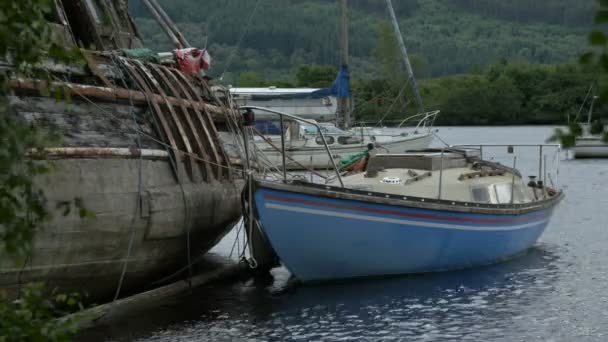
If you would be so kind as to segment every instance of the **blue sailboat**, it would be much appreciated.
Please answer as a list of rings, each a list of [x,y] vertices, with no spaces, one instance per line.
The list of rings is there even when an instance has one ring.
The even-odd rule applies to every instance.
[[[543,154],[551,148],[559,149],[559,145],[540,145],[539,176],[525,180],[517,169],[480,158],[483,146],[466,146],[415,151],[398,154],[378,154],[372,148],[363,161],[364,166],[361,170],[344,174],[335,169],[336,176],[326,184],[308,183],[301,178],[288,179],[286,172],[281,180],[270,180],[251,175],[244,210],[255,231],[261,233],[252,248],[267,246],[299,280],[306,282],[361,277],[445,271],[494,263],[517,255],[535,244],[549,223],[553,212],[565,194],[552,183],[553,178],[546,174],[546,159]],[[518,145],[511,145],[504,147],[513,150]]]

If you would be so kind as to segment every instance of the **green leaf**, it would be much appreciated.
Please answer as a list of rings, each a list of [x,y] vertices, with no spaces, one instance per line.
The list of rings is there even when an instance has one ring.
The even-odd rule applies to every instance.
[[[604,10],[598,10],[596,13],[594,20],[595,24],[601,24],[608,23],[608,10],[602,9]]]
[[[589,35],[589,40],[591,44],[596,46],[605,45],[608,40],[606,36],[603,32],[597,31],[592,31]]]
[[[607,71],[608,69],[608,55],[605,53],[603,53],[600,57],[600,64],[603,69],[603,70]]]
[[[592,60],[593,60],[594,54],[593,52],[586,52],[586,53],[580,56],[579,61],[580,64],[585,65],[591,64]]]

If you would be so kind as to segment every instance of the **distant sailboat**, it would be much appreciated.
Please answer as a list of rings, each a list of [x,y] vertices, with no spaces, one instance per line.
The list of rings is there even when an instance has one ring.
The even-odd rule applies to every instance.
[[[587,117],[587,122],[582,124],[582,135],[575,138],[575,144],[571,149],[574,158],[608,158],[608,143],[605,138],[608,133],[601,121],[593,122],[592,119],[594,104],[598,97],[594,96],[591,101],[591,102]]]
[[[259,106],[281,111],[308,119],[327,119],[326,110],[336,108],[332,120],[335,124],[322,124],[321,126],[328,138],[327,143],[337,160],[367,149],[370,144],[388,153],[399,153],[429,147],[433,137],[432,126],[439,111],[424,112],[403,119],[398,127],[401,128],[405,123],[416,122],[415,126],[408,131],[403,130],[397,134],[384,128],[376,127],[352,127],[350,100],[351,94],[349,81],[348,54],[347,0],[342,0],[341,31],[341,66],[337,77],[331,87],[326,89],[299,89],[255,88],[232,88],[231,92],[239,105]],[[315,168],[328,168],[329,161],[315,129],[292,121],[288,128],[283,126],[283,134],[290,135],[286,145],[287,167],[291,169]],[[387,0],[387,4],[406,67],[409,82],[412,86],[420,107],[424,108],[391,2]],[[276,166],[282,163],[282,154],[276,143],[280,141],[280,136],[264,136],[257,139],[256,146],[266,157],[267,161]],[[264,118],[265,112],[256,112],[256,119]]]

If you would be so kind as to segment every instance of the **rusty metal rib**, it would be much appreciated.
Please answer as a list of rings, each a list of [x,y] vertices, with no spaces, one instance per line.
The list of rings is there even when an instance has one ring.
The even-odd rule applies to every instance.
[[[203,144],[199,135],[200,130],[198,128],[191,118],[188,110],[185,105],[185,100],[171,81],[165,74],[164,70],[165,68],[159,65],[149,64],[149,65],[172,92],[174,97],[180,99],[180,104],[179,106],[184,117],[187,122],[186,129],[187,127],[190,138],[194,141],[193,145],[197,150],[198,155],[202,157],[205,161],[200,162],[202,170],[204,166],[204,173],[206,176],[206,180],[209,181],[214,178],[213,176],[213,172],[208,162],[210,158],[204,145]],[[221,174],[217,175],[221,177]]]
[[[196,160],[192,157],[193,151],[188,137],[179,118],[173,108],[159,82],[154,77],[150,71],[142,62],[135,60],[133,61],[150,81],[158,93],[163,99],[165,103],[165,107],[169,110],[170,116],[181,140],[188,155],[186,159],[188,168],[187,169],[188,173],[193,181],[200,181],[198,174],[194,169],[194,165],[196,165]],[[162,112],[158,114],[162,116]]]
[[[181,182],[182,180],[182,175],[185,173],[181,161],[182,155],[181,150],[177,145],[172,132],[158,104],[154,99],[153,94],[144,80],[135,67],[125,60],[123,60],[124,65],[130,72],[149,99],[153,107],[153,112],[155,112],[161,127],[159,127],[162,131],[160,133],[165,135],[166,140],[168,140],[169,144],[172,148],[172,153],[174,154],[176,178]]]
[[[193,108],[194,112],[195,121],[199,124],[202,129],[206,139],[206,143],[210,150],[214,161],[216,165],[217,177],[221,179],[223,171],[222,166],[222,159],[218,153],[216,144],[213,138],[212,134],[206,124],[201,113],[197,108]],[[175,82],[181,90],[183,94],[189,101],[193,101],[192,97],[188,92],[188,91],[180,81],[170,69],[165,67],[161,67],[169,77],[175,81]]]
[[[226,166],[230,166],[224,150],[222,146],[219,142],[219,135],[215,126],[214,122],[207,111],[203,110],[202,116],[197,110],[197,115],[204,126],[211,128],[206,130],[216,159],[218,164]],[[187,78],[183,74],[176,70],[173,70],[174,75],[182,81],[194,96],[199,103],[204,103],[203,99],[199,96],[194,87]],[[192,99],[191,95],[186,91],[188,98]],[[219,168],[218,167],[219,172],[224,171]],[[229,177],[231,178],[231,174],[229,173]]]

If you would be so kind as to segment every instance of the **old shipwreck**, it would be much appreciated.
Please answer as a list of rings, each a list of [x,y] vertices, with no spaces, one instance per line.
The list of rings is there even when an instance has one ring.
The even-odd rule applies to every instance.
[[[78,199],[95,217],[82,219],[75,210],[64,216],[59,210],[35,235],[33,252],[27,260],[18,262],[5,258],[0,260],[0,288],[12,292],[28,281],[44,281],[54,286],[85,292],[95,298],[112,298],[121,287],[121,294],[141,289],[167,276],[186,269],[217,242],[240,216],[241,169],[233,164],[238,153],[227,153],[226,142],[236,151],[240,140],[238,116],[227,91],[220,87],[212,87],[207,77],[202,77],[195,64],[206,51],[189,48],[184,38],[154,1],[143,1],[177,45],[173,53],[158,54],[142,53],[142,40],[129,14],[127,0],[55,0],[49,20],[54,41],[67,48],[81,47],[84,63],[69,64],[48,60],[35,67],[51,78],[44,81],[12,73],[10,101],[13,114],[31,125],[61,133],[61,143],[46,149],[41,162],[50,164],[53,170],[36,181],[46,194],[50,209],[54,209],[53,204]],[[71,97],[70,101],[57,101],[52,95],[57,88]],[[5,71],[11,72],[10,61],[3,64]]]

